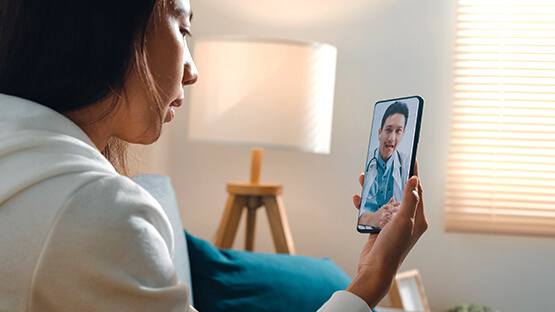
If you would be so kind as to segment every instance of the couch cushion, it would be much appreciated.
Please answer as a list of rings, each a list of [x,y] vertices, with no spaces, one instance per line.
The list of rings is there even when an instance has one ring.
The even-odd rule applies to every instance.
[[[159,202],[169,219],[174,233],[174,240],[175,244],[173,261],[179,281],[189,284],[192,293],[191,273],[190,269],[188,251],[182,224],[174,191],[169,177],[161,175],[147,174],[141,174],[133,177],[132,179],[146,190]]]
[[[195,290],[194,294],[195,306],[199,311],[240,311],[244,312],[253,311],[315,311],[330,298],[335,291],[345,289],[352,280],[342,270],[329,259],[322,259],[303,256],[294,256],[282,254],[269,254],[235,250],[221,250],[215,247],[210,243],[186,233],[188,244],[192,275],[192,279]]]

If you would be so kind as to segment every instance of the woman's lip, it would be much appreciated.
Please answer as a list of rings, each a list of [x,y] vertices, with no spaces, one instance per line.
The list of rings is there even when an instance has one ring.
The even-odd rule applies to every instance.
[[[175,111],[173,107],[170,107],[166,115],[164,122],[171,122],[175,117]]]
[[[182,106],[183,100],[184,99],[178,99],[174,101],[169,105],[174,107],[178,107]]]

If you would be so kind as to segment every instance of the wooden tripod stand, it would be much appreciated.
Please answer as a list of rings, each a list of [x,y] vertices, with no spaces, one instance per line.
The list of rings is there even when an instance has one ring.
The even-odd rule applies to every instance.
[[[295,254],[294,246],[285,211],[281,197],[282,191],[282,185],[278,184],[259,184],[262,149],[253,149],[253,154],[251,172],[251,183],[227,183],[227,190],[229,195],[224,213],[217,234],[215,246],[219,248],[231,248],[237,231],[238,226],[243,210],[247,210],[245,245],[245,250],[253,251],[254,247],[254,235],[256,216],[256,211],[265,206],[267,213],[274,243],[277,252],[282,253]]]

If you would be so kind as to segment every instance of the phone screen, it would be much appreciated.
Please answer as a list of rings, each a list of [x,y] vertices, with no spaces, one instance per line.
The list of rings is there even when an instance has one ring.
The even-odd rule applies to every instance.
[[[406,182],[413,174],[423,106],[423,100],[419,95],[410,97],[380,101],[375,104],[370,138],[365,168],[365,175],[361,197],[361,201],[357,225],[357,230],[362,233],[376,233],[391,220],[400,207]]]

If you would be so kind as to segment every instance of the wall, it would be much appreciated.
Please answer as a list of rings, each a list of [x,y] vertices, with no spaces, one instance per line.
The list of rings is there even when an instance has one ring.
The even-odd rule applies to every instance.
[[[237,34],[311,40],[329,43],[338,47],[338,55],[332,145],[331,155],[316,155],[291,151],[265,150],[261,181],[284,184],[284,200],[298,254],[331,258],[351,276],[355,276],[358,255],[366,237],[355,232],[356,211],[351,202],[351,196],[361,190],[356,178],[363,169],[370,126],[372,104],[377,100],[415,94],[421,94],[426,100],[418,160],[425,192],[425,205],[431,228],[406,260],[403,269],[419,268],[432,309],[439,312],[462,302],[484,303],[501,311],[550,311],[555,304],[555,297],[551,294],[555,287],[555,238],[546,238],[447,233],[443,229],[443,202],[452,106],[453,53],[456,17],[456,1],[436,0],[279,0],[227,0],[192,0],[194,13],[193,36]],[[158,144],[141,152],[146,170],[170,175],[179,194],[178,198],[185,227],[194,235],[213,241],[226,199],[225,184],[230,181],[246,181],[249,176],[250,149],[242,147],[220,146],[186,142],[187,105],[177,111],[177,117]],[[257,225],[256,250],[266,252],[274,251],[264,213],[260,211]],[[241,248],[243,235],[238,235],[236,247]]]

